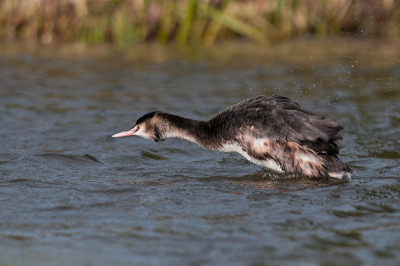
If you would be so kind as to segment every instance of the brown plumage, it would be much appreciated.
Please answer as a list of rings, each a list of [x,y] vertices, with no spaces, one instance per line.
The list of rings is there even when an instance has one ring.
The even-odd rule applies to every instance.
[[[246,100],[227,108],[208,121],[199,121],[157,111],[149,113],[138,119],[134,127],[129,130],[113,135],[113,137],[136,135],[156,141],[164,140],[170,137],[180,137],[196,143],[208,149],[226,152],[238,152],[250,161],[259,165],[273,170],[299,174],[314,177],[350,178],[352,171],[349,167],[342,163],[338,157],[339,149],[335,141],[343,138],[337,133],[344,128],[335,122],[321,117],[303,108],[298,104],[286,97],[276,96],[270,97],[262,95]]]

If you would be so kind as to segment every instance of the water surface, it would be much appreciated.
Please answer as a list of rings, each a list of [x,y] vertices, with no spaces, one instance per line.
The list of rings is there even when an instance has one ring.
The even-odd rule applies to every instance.
[[[398,44],[367,40],[341,40],[301,41],[278,46],[257,46],[246,44],[230,44],[204,50],[154,46],[123,48],[69,46],[28,48],[16,46],[2,46],[0,59],[0,265],[398,265],[400,260],[400,140],[400,68]],[[318,180],[274,174],[248,162],[239,155],[210,151],[181,139],[169,139],[159,144],[138,138],[111,139],[111,135],[132,126],[138,117],[149,111],[161,110],[196,119],[209,119],[228,106],[258,94],[287,96],[304,106],[343,125],[340,158],[359,173],[350,181]]]

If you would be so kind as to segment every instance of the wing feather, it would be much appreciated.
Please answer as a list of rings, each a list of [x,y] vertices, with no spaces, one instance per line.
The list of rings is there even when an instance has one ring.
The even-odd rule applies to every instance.
[[[338,154],[339,149],[335,141],[343,138],[337,133],[344,128],[333,121],[321,117],[310,111],[303,108],[298,104],[286,97],[274,96],[270,97],[261,95],[249,99],[232,106],[221,112],[213,119],[209,122],[223,124],[221,120],[225,122],[229,122],[225,132],[237,133],[239,129],[243,130],[247,126],[252,127],[252,133],[259,137],[266,137],[274,141],[280,140],[287,141],[292,141],[309,148],[319,153]]]

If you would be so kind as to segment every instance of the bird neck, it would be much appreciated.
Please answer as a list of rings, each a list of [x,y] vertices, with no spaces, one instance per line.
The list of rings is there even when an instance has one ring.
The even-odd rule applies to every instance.
[[[161,119],[165,121],[162,132],[164,130],[163,138],[169,138],[176,137],[188,140],[206,148],[213,149],[213,145],[214,147],[216,142],[214,138],[216,134],[214,129],[209,122],[196,120],[183,117],[167,113],[163,113]]]

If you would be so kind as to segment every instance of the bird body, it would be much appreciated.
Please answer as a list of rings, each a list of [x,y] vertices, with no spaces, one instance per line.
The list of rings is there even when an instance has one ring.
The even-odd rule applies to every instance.
[[[321,117],[303,108],[298,104],[286,97],[261,95],[246,100],[227,108],[208,121],[200,121],[186,118],[158,111],[149,113],[138,119],[134,127],[129,130],[113,135],[113,137],[122,137],[135,135],[156,141],[160,141],[173,137],[183,138],[209,149],[224,152],[237,152],[250,161],[262,167],[279,172],[294,173],[314,177],[350,178],[353,171],[338,159],[339,149],[335,141],[342,139],[338,132],[344,128],[335,122]]]

